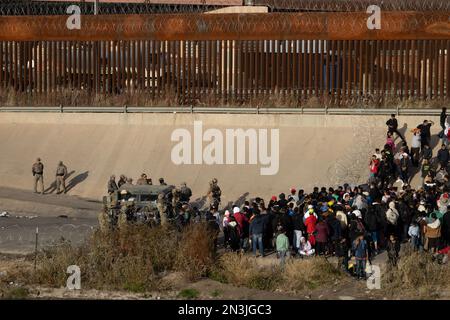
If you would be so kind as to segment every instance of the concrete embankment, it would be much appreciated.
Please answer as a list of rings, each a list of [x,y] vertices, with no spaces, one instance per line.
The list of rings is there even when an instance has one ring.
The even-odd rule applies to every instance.
[[[359,183],[367,180],[369,155],[377,147],[384,145],[387,116],[261,115],[213,114],[112,114],[0,113],[0,186],[24,189],[32,188],[31,165],[37,157],[41,157],[45,165],[45,184],[47,189],[54,180],[56,166],[59,160],[64,161],[71,173],[67,180],[70,194],[99,200],[106,191],[106,184],[110,175],[126,174],[136,180],[143,171],[156,183],[161,176],[169,183],[178,185],[184,181],[191,187],[196,198],[206,194],[209,179],[216,177],[223,191],[223,202],[227,203],[242,197],[250,198],[259,195],[266,197],[288,191],[290,187],[303,188],[308,191],[314,186],[335,185],[339,182]],[[251,165],[247,154],[246,164],[206,164],[211,158],[236,163],[236,158],[231,159],[227,143],[227,129],[255,129],[255,137],[264,138],[263,129],[268,129],[267,142],[268,152],[263,151],[264,140],[259,140],[252,152],[256,163]],[[191,135],[190,141],[184,140],[184,146],[191,145],[191,153],[186,147],[177,157],[185,156],[195,162],[195,152],[200,152],[196,160],[202,164],[174,164],[173,152],[175,146],[181,147],[181,140],[172,141],[172,135],[180,137],[178,129],[186,129]],[[411,138],[410,129],[418,125],[424,118],[415,116],[399,116],[399,123],[409,142]],[[276,140],[271,134],[271,129],[279,129],[279,154],[270,154]],[[208,145],[213,141],[223,140],[223,151],[221,156],[217,143],[215,153],[209,153]],[[270,167],[277,173],[272,175],[261,175],[261,168]],[[435,134],[440,130],[438,117],[431,117],[436,123],[431,133]],[[201,133],[194,131],[194,121],[201,125]],[[201,141],[202,137],[206,131],[211,141]],[[413,181],[413,187],[419,181],[417,177]],[[433,138],[433,144],[437,146],[437,138]],[[251,147],[251,143],[246,145],[247,152]],[[202,158],[203,153],[210,155]]]

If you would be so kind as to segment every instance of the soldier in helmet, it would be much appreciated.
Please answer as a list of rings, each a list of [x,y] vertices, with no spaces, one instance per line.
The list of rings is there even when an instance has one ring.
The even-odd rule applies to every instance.
[[[40,158],[37,158],[36,162],[33,164],[32,168],[32,172],[34,179],[34,192],[37,193],[37,185],[39,181],[41,184],[41,194],[44,194],[44,187],[43,176],[44,166]]]
[[[164,180],[164,178],[161,178],[159,179],[160,185],[167,185],[167,184]]]
[[[123,175],[120,175],[119,179],[117,184],[119,188],[124,184],[125,184],[127,179],[125,175],[121,174]]]
[[[67,173],[67,167],[63,164],[62,160],[61,162],[60,160],[56,170],[56,180],[57,194],[60,194],[61,192],[61,186],[62,188],[62,192],[65,193],[66,193],[65,179],[66,179]]]
[[[215,177],[210,183],[208,193],[207,195],[209,199],[211,205],[216,205],[218,206],[220,204],[221,190],[219,186],[218,185],[218,181]]]
[[[182,182],[184,183],[181,183],[180,192],[180,201],[185,203],[189,203],[190,199],[190,198],[192,195],[192,190],[188,187],[187,186],[186,182]]]
[[[175,188],[173,189],[172,190],[172,206],[175,210],[176,209],[180,206],[177,205],[180,203],[180,199],[181,193],[180,195],[180,190],[176,188]]]
[[[159,212],[160,222],[162,226],[163,226],[167,224],[167,206],[165,202],[164,195],[165,194],[161,193],[158,196],[157,204],[158,214]]]
[[[144,173],[142,173],[140,178],[137,181],[137,185],[147,185],[148,183],[147,175]]]
[[[118,187],[115,181],[115,175],[112,175],[109,180],[108,183],[107,187],[109,196],[110,195],[113,194],[117,189],[118,191]]]

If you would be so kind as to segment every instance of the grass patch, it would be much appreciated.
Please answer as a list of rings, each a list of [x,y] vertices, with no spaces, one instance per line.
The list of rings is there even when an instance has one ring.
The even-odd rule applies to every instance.
[[[323,257],[311,257],[307,259],[297,260],[292,260],[286,263],[285,269],[282,276],[283,278],[283,289],[291,291],[300,291],[306,289],[314,289],[318,287],[331,284],[343,276],[342,272],[330,263]]]
[[[211,295],[212,297],[216,298],[222,295],[223,293],[223,292],[217,289],[213,291],[212,290]]]
[[[307,289],[313,289],[321,286],[333,284],[337,280],[344,275],[323,257],[312,257],[308,259],[300,260],[291,260],[286,263],[284,270],[280,269],[278,265],[264,266],[258,266],[253,257],[232,253],[226,253],[220,259],[219,266],[210,276],[210,278],[218,281],[232,284],[238,286],[270,291],[279,290],[296,292]]]
[[[2,285],[1,287],[0,285],[0,297],[3,299],[10,299],[15,300],[26,299],[29,297],[30,293],[28,288],[22,286],[18,286],[10,285],[6,286]]]
[[[194,299],[198,298],[199,294],[200,294],[198,290],[190,288],[185,289],[181,290],[179,294],[178,293],[178,297],[185,299],[191,300]]]

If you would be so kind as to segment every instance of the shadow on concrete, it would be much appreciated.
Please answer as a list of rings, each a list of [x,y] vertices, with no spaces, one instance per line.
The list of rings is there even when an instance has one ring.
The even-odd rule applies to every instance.
[[[44,193],[47,194],[51,194],[56,191],[56,180],[54,180],[48,188],[44,190]],[[71,175],[75,173],[75,172],[73,169],[72,171],[68,173],[66,177],[66,182],[67,180]]]
[[[69,181],[66,185],[66,193],[70,191],[73,188],[87,179],[89,171],[88,171],[81,173],[76,176]]]

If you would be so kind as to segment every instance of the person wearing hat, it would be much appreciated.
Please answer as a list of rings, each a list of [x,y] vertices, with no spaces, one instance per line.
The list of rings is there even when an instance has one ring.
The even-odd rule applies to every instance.
[[[35,163],[32,166],[32,171],[34,183],[34,192],[37,193],[38,193],[37,188],[38,183],[42,184],[41,185],[41,194],[44,194],[44,180],[43,182],[44,167],[43,163],[42,163],[40,158],[37,158]]]
[[[294,201],[292,202],[297,203],[299,200],[299,198],[297,194],[295,193],[297,192],[295,188],[291,188],[290,191],[289,201]]]

